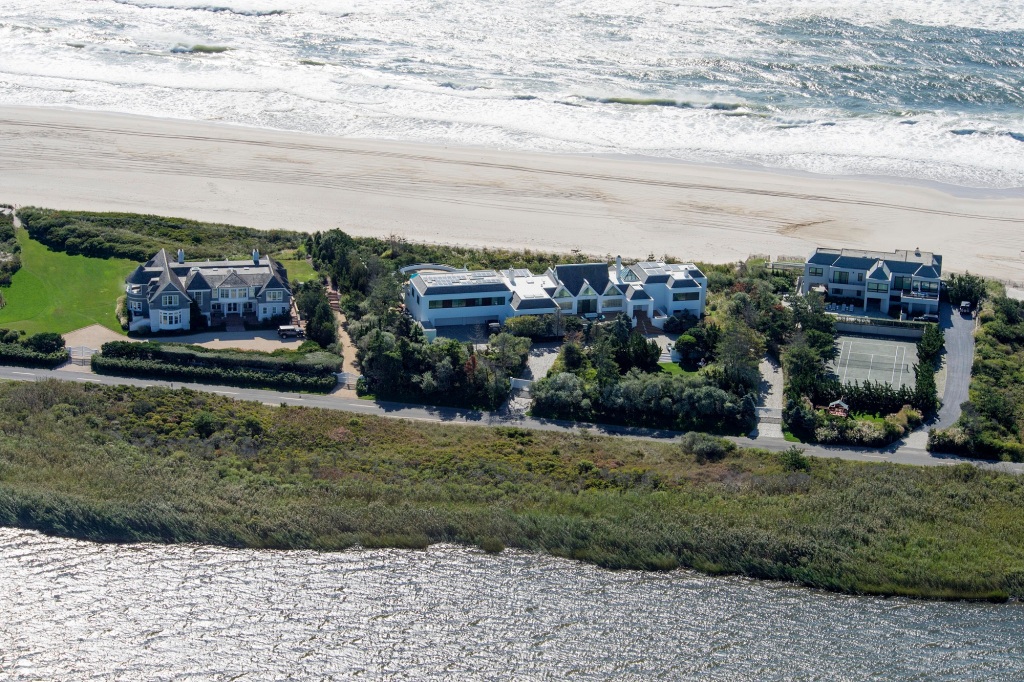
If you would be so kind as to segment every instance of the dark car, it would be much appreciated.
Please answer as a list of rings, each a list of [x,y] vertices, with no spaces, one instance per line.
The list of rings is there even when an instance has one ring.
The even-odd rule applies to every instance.
[[[970,301],[963,301],[960,303],[959,310],[960,314],[964,316],[971,316],[973,307]]]
[[[278,333],[281,338],[302,338],[305,336],[303,328],[293,325],[283,325],[278,327]]]
[[[933,314],[925,314],[918,317],[917,320],[923,322],[938,323],[939,319],[937,315]]]

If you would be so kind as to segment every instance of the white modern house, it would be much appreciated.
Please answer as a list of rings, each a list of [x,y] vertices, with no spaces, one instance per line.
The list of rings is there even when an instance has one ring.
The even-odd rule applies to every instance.
[[[708,280],[694,264],[668,264],[661,262],[647,262],[624,266],[618,257],[615,264],[597,263],[558,265],[539,275],[524,269],[442,272],[414,272],[405,288],[405,303],[411,315],[425,327],[485,323],[525,315],[551,314],[557,312],[591,318],[616,315],[624,311],[635,323],[646,317],[654,327],[662,327],[669,316],[685,311],[699,318],[704,313]]]
[[[805,294],[814,289],[822,290],[830,297],[856,301],[862,311],[888,313],[894,305],[909,315],[937,314],[939,307],[942,256],[916,249],[881,252],[851,249],[834,249],[818,248],[805,264],[802,289]]]
[[[162,248],[150,261],[138,267],[126,280],[126,301],[129,317],[129,328],[132,332],[148,327],[152,332],[191,329],[192,315],[195,310],[213,325],[231,317],[259,322],[290,314],[292,296],[285,267],[268,256],[262,256],[254,249],[251,260],[187,262],[183,250],[178,250],[176,261],[171,260]]]

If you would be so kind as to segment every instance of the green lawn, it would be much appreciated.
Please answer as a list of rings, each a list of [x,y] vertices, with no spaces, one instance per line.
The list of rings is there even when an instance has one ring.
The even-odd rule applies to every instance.
[[[319,278],[319,275],[313,267],[304,259],[277,259],[287,270],[289,281],[297,280],[302,283]]]
[[[47,331],[64,333],[96,323],[116,331],[121,331],[115,312],[116,301],[124,292],[124,279],[138,264],[122,259],[100,259],[55,252],[29,238],[25,230],[18,230],[18,240],[22,248],[22,268],[14,275],[11,287],[3,291],[8,304],[0,312],[0,328],[24,329],[29,334]]]
[[[684,369],[676,363],[668,362],[659,363],[659,367],[661,367],[661,371],[669,374],[678,375],[687,375],[696,374],[696,371],[689,371]]]

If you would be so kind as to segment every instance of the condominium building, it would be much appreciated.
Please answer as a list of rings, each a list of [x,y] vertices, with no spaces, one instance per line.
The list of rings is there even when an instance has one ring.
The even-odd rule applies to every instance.
[[[934,314],[938,313],[942,262],[942,256],[916,249],[881,252],[852,249],[834,249],[818,248],[805,263],[802,290],[805,294],[814,289],[824,291],[828,297],[847,300],[852,299],[865,311],[888,313],[894,305],[909,315]]]

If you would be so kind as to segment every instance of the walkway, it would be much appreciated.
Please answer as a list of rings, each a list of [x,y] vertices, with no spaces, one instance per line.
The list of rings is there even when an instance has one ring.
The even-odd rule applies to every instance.
[[[751,438],[759,441],[764,438],[783,439],[782,422],[784,403],[784,384],[782,368],[778,361],[767,354],[762,360],[759,366],[762,379],[759,389],[759,398],[757,408],[758,424],[755,430],[751,434]]]
[[[331,409],[391,418],[460,425],[497,426],[515,426],[526,429],[571,432],[587,431],[591,433],[661,441],[673,440],[682,434],[669,430],[591,424],[539,419],[522,415],[506,416],[482,411],[352,399],[352,391],[339,391],[326,395],[286,393],[275,391],[139,379],[90,374],[75,375],[65,372],[0,366],[0,379],[30,381],[47,379],[70,380],[106,385],[161,386],[215,393],[239,400],[258,401],[270,406],[288,405]],[[1024,464],[980,462],[951,456],[932,455],[923,449],[905,445],[882,450],[860,448],[801,445],[807,455],[867,462],[888,462],[926,466],[947,465],[968,462],[980,467],[1015,473],[1024,473]],[[782,439],[760,438],[756,441],[746,438],[733,438],[739,445],[777,451],[788,449],[792,444]]]
[[[945,331],[945,386],[942,398],[943,403],[940,409],[937,421],[932,426],[936,428],[947,428],[957,421],[961,413],[961,404],[968,400],[971,375],[975,349],[974,337],[975,319],[962,316],[948,304],[943,304],[940,311],[941,323]]]

